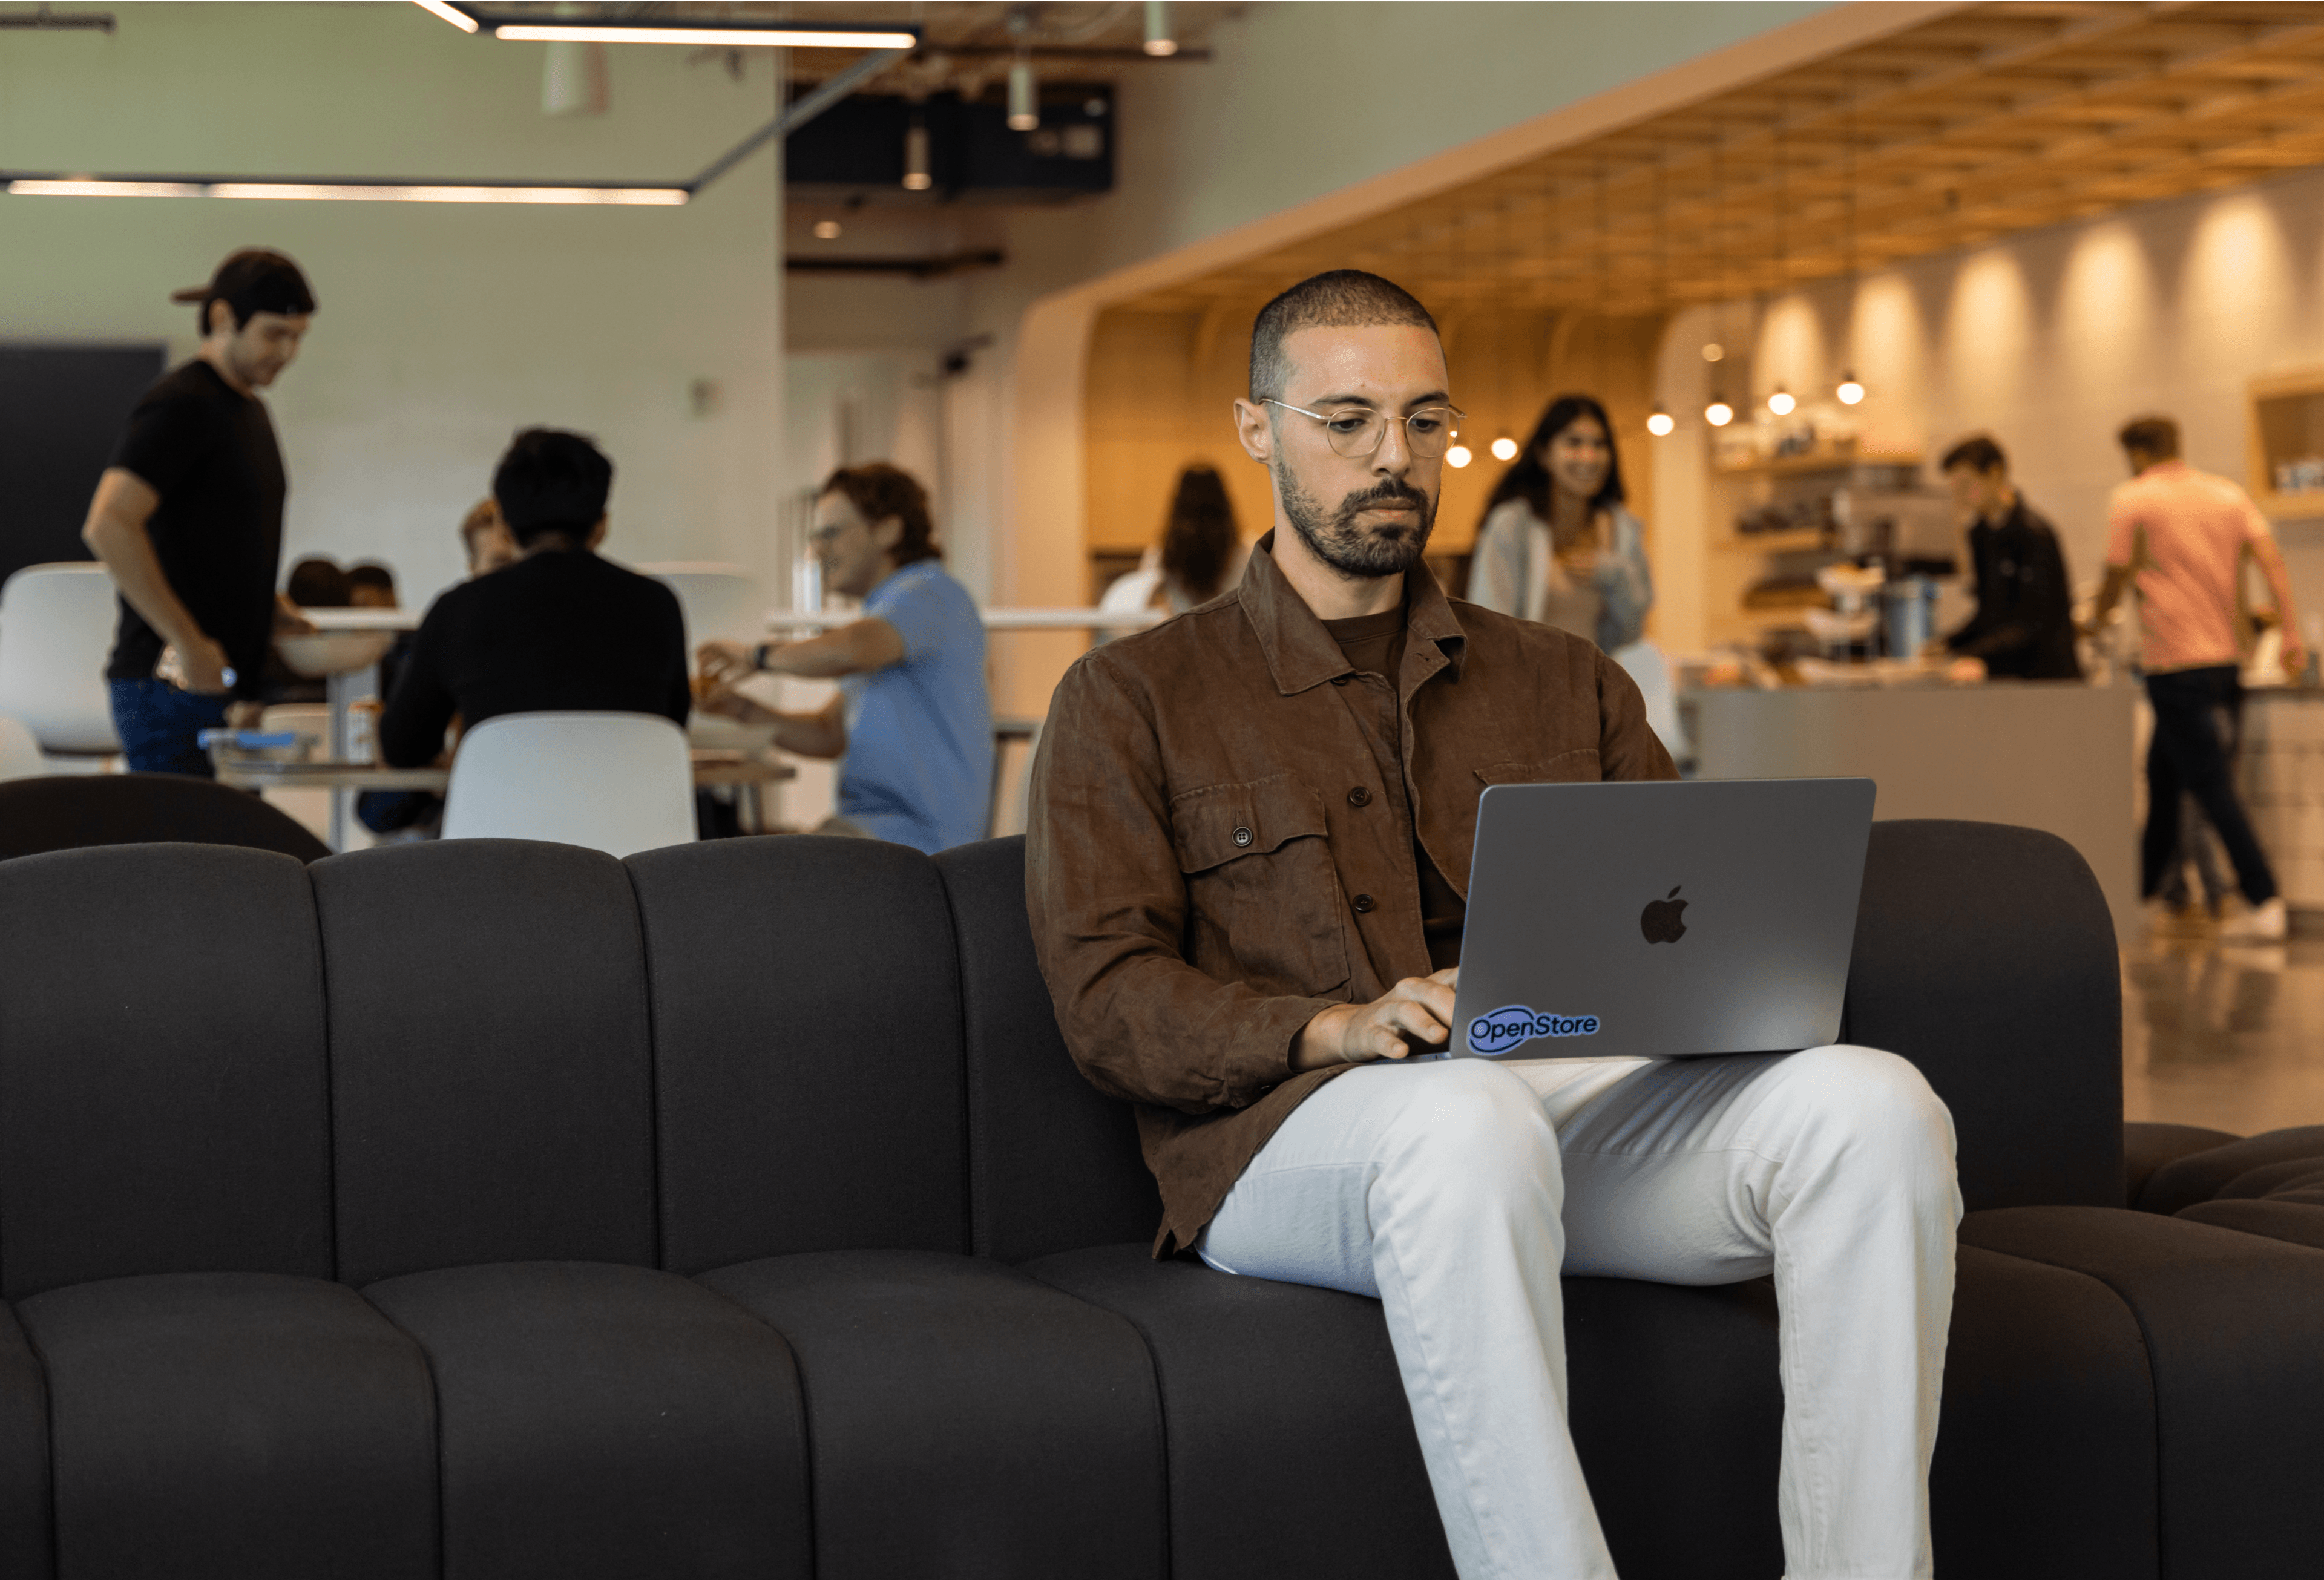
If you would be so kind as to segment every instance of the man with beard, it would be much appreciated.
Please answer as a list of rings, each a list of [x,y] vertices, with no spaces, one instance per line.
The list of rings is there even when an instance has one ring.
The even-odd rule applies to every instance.
[[[1447,600],[1422,563],[1457,413],[1434,321],[1412,296],[1377,276],[1342,271],[1306,280],[1265,307],[1254,326],[1250,399],[1235,403],[1240,441],[1273,475],[1276,528],[1255,550],[1240,589],[1177,620],[1085,655],[1056,691],[1034,773],[1027,888],[1037,951],[1069,1050],[1097,1087],[1132,1103],[1165,1207],[1157,1254],[1193,1251],[1220,1271],[1329,1287],[1380,1300],[1452,1554],[1462,1576],[1609,1577],[1614,1571],[1566,1427],[1561,1271],[1701,1284],[1774,1276],[1783,1307],[1784,1419],[1779,1508],[1791,1580],[1901,1580],[1930,1572],[1926,1489],[1951,1293],[1956,1191],[1950,1117],[1914,1067],[1890,1054],[1850,1046],[1708,1060],[1405,1061],[1447,1043],[1480,790],[1489,784],[1674,777],[1626,675],[1583,638]]]

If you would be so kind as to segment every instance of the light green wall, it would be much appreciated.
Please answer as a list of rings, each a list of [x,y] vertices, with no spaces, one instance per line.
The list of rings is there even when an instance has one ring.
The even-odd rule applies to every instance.
[[[386,558],[418,600],[459,574],[456,527],[513,428],[539,422],[595,434],[618,465],[611,550],[630,558],[753,558],[766,540],[780,466],[779,178],[764,152],[682,210],[0,197],[0,338],[170,338],[175,355],[191,352],[193,313],[166,299],[239,244],[278,245],[307,267],[322,304],[306,352],[269,396],[291,474],[288,551]],[[126,4],[115,35],[0,32],[0,166],[19,170],[658,180],[686,178],[773,113],[775,60],[761,52],[740,82],[685,50],[639,46],[612,51],[613,110],[604,117],[548,118],[539,110],[543,47],[468,37],[410,5]],[[694,416],[688,386],[702,378],[722,386],[714,414]]]

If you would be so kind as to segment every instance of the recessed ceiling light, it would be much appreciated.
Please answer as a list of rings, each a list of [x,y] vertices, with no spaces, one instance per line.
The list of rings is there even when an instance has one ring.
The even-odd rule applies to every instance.
[[[864,50],[915,49],[919,42],[917,33],[899,31],[846,31],[793,28],[720,28],[630,25],[527,24],[495,24],[492,35],[498,40],[519,41],[567,41],[673,44],[704,47],[835,48]]]

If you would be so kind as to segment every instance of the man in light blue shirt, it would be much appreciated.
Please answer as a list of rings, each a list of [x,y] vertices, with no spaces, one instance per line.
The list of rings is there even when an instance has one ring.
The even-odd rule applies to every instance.
[[[881,462],[833,473],[820,493],[812,538],[829,591],[864,600],[862,619],[800,641],[757,645],[708,642],[698,650],[702,673],[714,687],[700,706],[747,722],[773,722],[776,746],[802,756],[841,759],[836,815],[818,831],[862,834],[932,852],[984,837],[989,815],[993,749],[982,622],[967,592],[944,571],[935,546],[926,491],[908,473]],[[815,713],[788,713],[765,708],[732,690],[734,683],[758,670],[839,681],[839,695]]]

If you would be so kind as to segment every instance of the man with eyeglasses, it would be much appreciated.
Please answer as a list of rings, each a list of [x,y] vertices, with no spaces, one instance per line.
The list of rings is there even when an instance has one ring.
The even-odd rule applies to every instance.
[[[969,593],[942,566],[925,489],[909,473],[882,462],[839,469],[825,481],[810,537],[828,591],[863,601],[861,618],[812,638],[784,643],[706,642],[696,655],[708,692],[699,705],[744,722],[773,723],[777,746],[801,756],[842,759],[835,814],[815,831],[890,840],[930,853],[985,836],[994,752],[982,620]],[[839,682],[838,694],[814,713],[767,708],[733,688],[761,670]]]
[[[1069,1051],[1095,1086],[1132,1103],[1165,1208],[1156,1254],[1193,1251],[1215,1269],[1379,1298],[1456,1568],[1462,1575],[1600,1580],[1614,1569],[1567,1431],[1561,1272],[1703,1284],[1774,1276],[1784,1325],[1784,1421],[1779,1510],[1791,1580],[1904,1580],[1930,1573],[1927,1493],[1959,1214],[1950,1116],[1911,1064],[1860,1047],[1701,1061],[1404,1061],[1448,1040],[1479,794],[1486,784],[1674,778],[1630,679],[1585,638],[1447,600],[1423,563],[1458,413],[1433,319],[1412,296],[1377,276],[1341,270],[1295,285],[1259,314],[1237,436],[1272,475],[1276,519],[1235,593],[1084,657],[1057,688],[1034,771],[1027,884],[1036,948]]]

